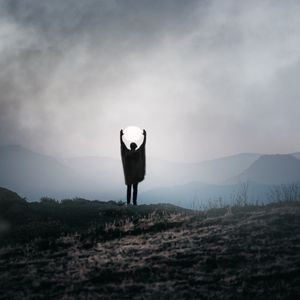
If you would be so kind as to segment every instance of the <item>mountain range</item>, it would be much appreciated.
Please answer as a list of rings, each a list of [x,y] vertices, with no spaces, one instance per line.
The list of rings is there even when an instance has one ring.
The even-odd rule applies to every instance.
[[[258,182],[264,184],[285,184],[295,182],[300,182],[300,159],[299,159],[292,155],[280,155],[264,155],[260,157],[249,167],[241,173],[228,181],[235,182],[240,182],[251,181]]]
[[[220,197],[228,201],[237,193],[242,182],[248,182],[250,196],[254,199],[266,194],[267,190],[273,185],[300,182],[300,152],[290,154],[264,155],[253,153],[244,153],[207,161],[192,163],[174,162],[147,157],[146,179],[139,186],[139,198],[141,202],[168,202],[189,207],[192,203]],[[0,146],[0,186],[11,189],[33,201],[45,196],[61,199],[65,198],[80,197],[103,200],[124,200],[126,187],[124,181],[120,159],[101,157],[90,157],[58,158],[36,153],[20,146]]]

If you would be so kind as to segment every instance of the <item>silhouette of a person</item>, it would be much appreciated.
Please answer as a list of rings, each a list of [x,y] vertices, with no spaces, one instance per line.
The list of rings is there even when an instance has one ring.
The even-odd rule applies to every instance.
[[[123,130],[120,131],[120,135],[121,153],[124,175],[125,179],[125,183],[127,186],[127,204],[130,204],[131,194],[131,189],[133,185],[133,204],[137,206],[137,199],[138,183],[144,180],[145,174],[145,152],[146,136],[146,132],[144,128],[143,132],[144,138],[143,142],[137,150],[137,143],[130,143],[130,149],[127,148],[122,138],[123,134]]]

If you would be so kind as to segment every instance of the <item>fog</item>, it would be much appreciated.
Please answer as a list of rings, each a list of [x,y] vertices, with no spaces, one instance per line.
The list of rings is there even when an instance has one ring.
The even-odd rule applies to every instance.
[[[18,144],[35,151],[55,156],[65,157],[91,155],[119,158],[119,130],[129,125],[136,125],[147,130],[147,155],[167,160],[182,161],[199,161],[241,152],[274,153],[285,153],[299,151],[300,147],[299,133],[300,91],[298,80],[300,73],[300,1],[144,1],[44,0],[0,0],[0,145]]]

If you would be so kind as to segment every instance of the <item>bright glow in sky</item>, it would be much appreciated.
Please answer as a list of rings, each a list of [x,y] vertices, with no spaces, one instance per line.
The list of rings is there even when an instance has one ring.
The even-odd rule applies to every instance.
[[[123,131],[124,135],[123,138],[129,142],[135,142],[139,141],[142,137],[142,132],[143,132],[139,127],[135,126],[127,126]]]

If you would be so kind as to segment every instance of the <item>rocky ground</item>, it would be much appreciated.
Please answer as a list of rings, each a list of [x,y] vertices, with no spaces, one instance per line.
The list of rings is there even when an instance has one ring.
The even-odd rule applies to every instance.
[[[121,223],[108,223],[101,234],[92,229],[80,234],[69,234],[50,239],[40,238],[21,244],[3,246],[0,250],[0,299],[159,299],[300,299],[300,202],[256,207],[245,207],[216,210],[199,214],[176,213],[168,214],[154,213],[135,222],[128,218]]]

